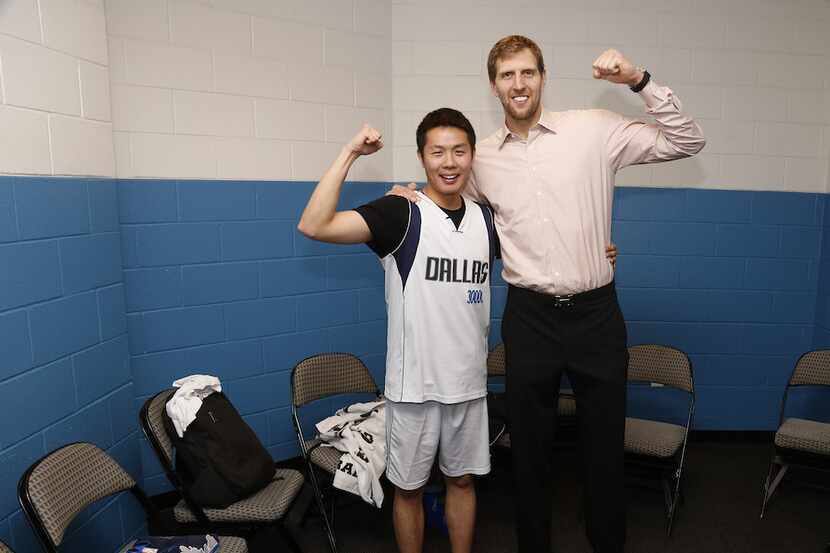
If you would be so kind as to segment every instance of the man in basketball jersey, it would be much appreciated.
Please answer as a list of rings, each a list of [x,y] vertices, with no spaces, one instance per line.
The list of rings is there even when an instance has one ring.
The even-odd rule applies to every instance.
[[[464,114],[445,107],[428,114],[417,128],[418,153],[428,180],[417,204],[397,196],[386,196],[350,211],[335,211],[342,185],[352,164],[362,155],[374,154],[383,146],[380,133],[366,124],[343,149],[313,192],[300,221],[299,230],[312,239],[335,243],[366,243],[380,258],[385,274],[388,326],[385,394],[387,401],[387,478],[396,486],[393,517],[397,542],[401,553],[421,553],[424,522],[421,491],[429,478],[436,454],[447,486],[445,510],[453,553],[469,553],[472,546],[476,503],[472,476],[490,472],[486,398],[486,360],[490,313],[490,280],[496,247],[491,210],[460,196],[470,173],[476,142],[474,130]]]

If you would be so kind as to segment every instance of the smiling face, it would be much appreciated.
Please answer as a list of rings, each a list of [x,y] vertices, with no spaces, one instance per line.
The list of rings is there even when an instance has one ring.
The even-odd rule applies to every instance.
[[[497,60],[495,68],[495,78],[491,85],[492,92],[501,102],[508,122],[535,122],[541,114],[541,101],[544,85],[544,74],[539,70],[537,59],[529,49],[523,49],[516,53]]]
[[[431,191],[448,200],[459,196],[466,185],[471,171],[473,158],[473,149],[465,131],[455,127],[442,126],[433,128],[426,132],[424,146],[419,156],[425,171],[428,183],[425,192],[429,197]]]

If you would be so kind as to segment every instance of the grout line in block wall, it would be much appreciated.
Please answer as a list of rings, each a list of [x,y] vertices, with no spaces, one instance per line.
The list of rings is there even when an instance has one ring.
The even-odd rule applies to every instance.
[[[181,196],[179,183],[177,179],[175,184],[176,200],[176,222],[182,222]],[[220,248],[221,246],[221,240],[220,242]],[[221,255],[221,249],[220,252]]]
[[[60,289],[61,297],[63,297],[66,295],[64,279],[64,275],[62,259],[62,249],[60,240],[55,240],[56,252],[57,252],[58,272],[57,270]]]
[[[49,145],[50,161],[50,174],[54,175],[55,173],[54,155],[53,151],[52,130],[52,116],[51,114],[47,116],[47,131]]]
[[[91,198],[91,193],[90,188],[91,184],[88,180],[84,185],[86,192],[86,196],[88,213],[88,217],[89,233],[94,235],[93,212]]]
[[[251,57],[255,56],[254,43],[253,20],[253,16],[249,14],[248,19],[248,24],[250,40],[250,44],[249,44],[251,51]]]
[[[167,42],[172,44],[172,17],[170,12],[168,0],[164,0],[164,6],[167,25]]]
[[[70,57],[76,60],[84,61],[102,68],[107,68],[110,66],[106,63],[102,63],[101,61],[85,57],[81,55],[56,48],[44,43],[0,31],[0,36],[8,37],[16,41],[35,46],[61,55],[66,57]],[[119,37],[108,37],[106,38],[121,38]],[[140,39],[132,39],[136,41]]]
[[[37,0],[38,19],[40,35],[40,43],[43,44],[45,43],[45,36],[43,24],[43,11],[41,5],[41,0]]]
[[[22,236],[20,220],[19,213],[16,196],[16,185],[12,184],[11,188],[12,198],[12,204],[14,212],[15,220],[15,225],[17,232],[17,237],[19,240]]]
[[[77,66],[78,85],[80,105],[80,118],[86,118],[84,106],[84,94],[83,81],[81,73],[81,65],[78,61]]]
[[[260,261],[257,265],[257,299],[263,299],[262,288],[262,273],[264,269],[263,267],[264,263]]]

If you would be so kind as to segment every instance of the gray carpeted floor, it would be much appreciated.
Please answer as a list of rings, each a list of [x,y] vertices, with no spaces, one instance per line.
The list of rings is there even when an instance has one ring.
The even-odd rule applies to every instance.
[[[665,537],[662,493],[639,488],[629,489],[627,553],[823,553],[830,539],[830,493],[813,489],[785,481],[773,501],[764,520],[759,520],[762,483],[766,473],[770,450],[768,445],[755,443],[730,444],[718,443],[691,443],[688,455],[686,493],[671,538]],[[478,553],[506,553],[515,551],[512,515],[510,461],[500,456],[495,459],[493,474],[479,482],[479,510],[474,551]],[[553,505],[555,525],[554,540],[556,553],[590,553],[580,515],[580,479],[576,451],[567,447],[560,450],[558,467],[554,476],[558,492]],[[396,553],[389,501],[381,511],[361,503],[351,503],[338,510],[336,529],[340,553]],[[317,516],[309,515],[302,527],[293,529],[305,553],[327,553],[328,549]],[[448,539],[438,529],[427,529],[424,551],[428,553],[450,553]]]

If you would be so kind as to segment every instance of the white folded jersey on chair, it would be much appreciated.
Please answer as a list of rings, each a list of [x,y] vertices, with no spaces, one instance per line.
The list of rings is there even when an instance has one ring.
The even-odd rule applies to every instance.
[[[173,423],[179,437],[182,438],[186,429],[195,419],[204,399],[213,393],[222,391],[221,383],[217,377],[208,375],[192,375],[173,382],[173,387],[178,388],[166,405],[166,411]]]
[[[386,441],[384,400],[375,402],[358,403],[337,411],[336,414],[316,424],[320,439],[325,443],[319,447],[333,447],[344,453],[341,457],[334,478],[334,486],[338,488],[360,496],[363,500],[380,508],[385,497],[379,480],[386,467]]]

